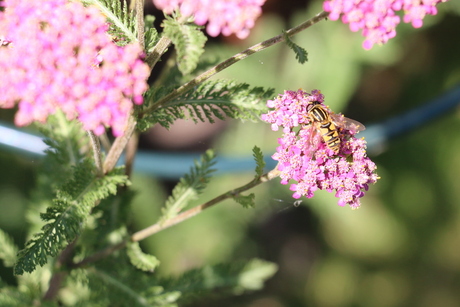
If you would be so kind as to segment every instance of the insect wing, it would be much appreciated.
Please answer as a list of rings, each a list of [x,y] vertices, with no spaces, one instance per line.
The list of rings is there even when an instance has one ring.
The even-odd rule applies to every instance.
[[[332,114],[330,115],[335,125],[344,129],[357,133],[361,131],[365,130],[365,126],[361,123],[355,120],[346,117],[341,114]]]
[[[306,155],[310,158],[311,158],[318,148],[322,138],[316,122],[313,122],[303,128],[307,142],[306,141],[307,148],[305,149]]]

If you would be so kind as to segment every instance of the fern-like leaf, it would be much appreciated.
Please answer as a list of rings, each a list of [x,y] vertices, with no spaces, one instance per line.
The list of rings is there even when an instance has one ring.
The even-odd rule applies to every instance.
[[[155,256],[148,254],[144,253],[141,249],[138,242],[130,242],[127,247],[127,254],[132,264],[137,268],[143,271],[149,272],[153,272],[155,268],[160,264],[159,260]]]
[[[290,38],[286,33],[287,32],[283,32],[285,41],[288,47],[293,50],[296,56],[296,58],[300,64],[303,64],[308,61],[308,54],[306,50],[293,42]]]
[[[257,178],[263,175],[263,173],[266,163],[265,163],[263,154],[260,148],[256,146],[254,146],[253,151],[253,156],[255,160],[256,164],[255,173],[256,171],[256,178]]]
[[[248,291],[252,291],[261,289],[265,281],[274,275],[277,270],[276,264],[266,261],[258,259],[253,259],[246,262],[241,261],[228,264],[221,264],[213,266],[208,266],[190,271],[176,279],[166,279],[161,282],[166,292],[180,290],[183,294],[178,302],[183,304],[192,300],[196,297],[202,298],[204,294],[215,294],[218,289],[220,294],[225,294],[225,290],[229,293],[242,293]]]
[[[190,22],[182,23],[178,21],[176,16],[171,17],[167,16],[163,23],[164,31],[164,35],[171,39],[172,43],[175,45],[177,54],[177,63],[180,71],[185,75],[191,73],[197,66],[200,57],[204,51],[204,45],[206,41],[206,37],[200,29],[200,27]]]
[[[113,37],[118,46],[123,46],[137,40],[136,20],[134,17],[134,12],[128,10],[128,6],[126,0],[121,1],[117,0],[84,0],[84,4],[91,4],[96,6],[108,20],[110,26],[108,32]]]
[[[16,261],[16,256],[18,249],[16,245],[14,244],[13,240],[7,233],[0,229],[0,259],[4,261],[3,262],[6,267],[12,267]]]
[[[245,208],[254,208],[255,206],[255,195],[252,193],[248,195],[247,196],[239,194],[239,195],[233,197],[233,198],[236,202],[240,204]]]
[[[174,188],[171,195],[166,202],[165,206],[162,210],[162,216],[159,221],[160,223],[170,219],[177,215],[189,202],[196,199],[199,194],[201,194],[207,185],[212,173],[216,170],[211,168],[216,163],[215,158],[215,153],[211,150],[207,150],[201,157],[200,162],[196,161],[194,163],[194,167],[191,167],[190,174],[186,174]]]
[[[41,214],[41,218],[46,222],[39,233],[35,234],[33,238],[27,243],[25,248],[18,253],[18,261],[14,268],[15,274],[20,275],[26,272],[31,272],[35,269],[37,265],[42,266],[46,263],[48,256],[56,256],[68,243],[72,242],[81,231],[82,225],[89,215],[91,210],[100,200],[105,198],[111,194],[116,194],[117,186],[128,183],[127,178],[123,173],[123,169],[116,169],[102,178],[95,177],[94,165],[87,160],[85,160],[75,167],[73,178],[66,183],[62,187],[58,192],[52,206],[47,209],[46,213]]]
[[[145,39],[145,50],[148,55],[153,49],[158,41],[158,33],[153,24],[155,19],[156,18],[152,15],[149,15],[145,16],[145,31],[144,35]]]
[[[251,87],[247,84],[228,80],[209,80],[199,85],[193,90],[170,102],[163,107],[150,114],[146,115],[142,121],[141,127],[147,128],[157,123],[167,128],[177,119],[191,119],[196,122],[201,121],[207,121],[213,123],[216,118],[224,120],[227,117],[244,120],[256,121],[262,113],[267,112],[266,101],[273,97],[273,89],[266,90],[261,87]],[[147,99],[159,99],[160,89],[147,95]]]

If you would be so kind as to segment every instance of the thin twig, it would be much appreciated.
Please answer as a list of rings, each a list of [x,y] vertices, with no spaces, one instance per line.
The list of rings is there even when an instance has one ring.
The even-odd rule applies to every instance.
[[[102,163],[101,152],[100,143],[98,137],[91,131],[87,131],[88,135],[89,136],[91,145],[93,149],[93,155],[96,167],[98,172],[98,176],[102,177],[103,173]]]
[[[139,136],[138,133],[133,133],[133,134],[128,143],[126,147],[125,154],[125,174],[129,177],[131,177],[135,156],[137,151],[138,145]]]
[[[162,36],[154,48],[152,52],[148,55],[147,56],[145,60],[151,69],[154,67],[161,57],[164,54],[171,43],[171,41],[168,37],[164,36]]]
[[[107,156],[104,162],[103,170],[105,174],[112,170],[115,166],[122,153],[128,142],[134,132],[136,126],[136,122],[132,114],[129,118],[128,123],[123,135],[119,137],[117,137],[113,143],[111,148],[107,155]]]
[[[211,77],[217,73],[241,60],[242,60],[255,53],[263,50],[285,40],[285,35],[290,37],[302,31],[324,19],[330,14],[323,11],[300,25],[289,30],[284,33],[257,44],[233,56],[210,69],[178,88],[174,90],[169,94],[160,99],[154,104],[145,110],[143,113],[149,113],[160,107],[164,104],[180,96]]]
[[[196,215],[206,209],[211,207],[220,202],[226,199],[232,198],[243,192],[252,188],[264,182],[266,182],[278,176],[280,172],[276,169],[275,169],[267,173],[238,188],[232,190],[220,195],[209,201],[205,203],[185,211],[177,216],[162,223],[158,223],[139,231],[135,233],[131,236],[131,240],[135,242],[142,240],[150,236],[163,230],[186,220]]]
[[[173,218],[162,223],[158,223],[148,227],[135,233],[129,238],[115,245],[111,246],[92,255],[73,265],[72,268],[78,268],[102,259],[119,250],[125,247],[129,241],[136,242],[144,239],[167,228],[171,227],[196,215],[206,209],[211,207],[220,202],[226,199],[231,198],[264,182],[266,182],[275,178],[280,174],[276,167],[275,169],[261,176],[238,188],[232,190],[220,195],[213,199],[203,204],[187,210]]]
[[[135,0],[136,19],[137,31],[137,36],[138,42],[142,48],[143,49],[145,49],[145,45],[144,30],[145,26],[144,17],[144,0]]]

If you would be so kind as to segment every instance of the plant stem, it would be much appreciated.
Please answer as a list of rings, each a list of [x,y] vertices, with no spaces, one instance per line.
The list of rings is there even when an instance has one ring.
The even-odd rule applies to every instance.
[[[89,136],[91,145],[93,149],[93,155],[96,167],[98,172],[98,176],[101,177],[103,176],[103,170],[102,165],[101,152],[100,143],[98,137],[91,131],[87,131],[88,135]]]
[[[275,169],[261,176],[254,179],[248,183],[238,188],[228,191],[205,203],[185,211],[173,218],[162,223],[158,223],[148,227],[135,233],[129,238],[115,245],[106,248],[94,254],[71,266],[73,268],[78,268],[102,259],[119,250],[125,247],[130,240],[134,242],[142,240],[152,235],[186,220],[196,215],[206,209],[211,207],[220,202],[226,199],[231,198],[262,183],[266,182],[275,178],[280,174],[276,167]]]
[[[122,136],[116,138],[112,145],[111,149],[110,149],[104,162],[103,168],[104,174],[105,174],[112,170],[115,166],[117,162],[129,140],[134,132],[136,126],[136,122],[133,116],[130,115],[127,126]]]
[[[154,67],[161,57],[164,54],[171,43],[171,41],[168,37],[162,36],[154,48],[152,52],[148,55],[147,56],[145,60],[151,69]]]
[[[145,26],[144,19],[144,0],[135,0],[136,21],[137,31],[137,36],[138,42],[142,48],[143,49],[145,49],[145,45],[144,30]]]
[[[237,54],[222,62],[176,89],[169,94],[160,99],[142,113],[149,113],[162,106],[167,102],[172,100],[187,92],[193,88],[211,77],[217,73],[241,60],[242,60],[255,53],[263,50],[276,44],[284,41],[284,35],[290,37],[302,31],[324,19],[330,14],[323,11],[322,12],[298,26],[291,29],[282,34],[257,44]]]
[[[135,233],[131,236],[131,240],[135,242],[142,240],[150,236],[163,230],[186,220],[196,215],[206,209],[211,207],[216,204],[226,199],[231,198],[264,182],[266,182],[278,176],[279,172],[275,167],[275,169],[261,176],[256,178],[250,182],[238,188],[234,189],[222,194],[207,202],[183,212],[175,217],[164,222],[155,224],[146,228]]]

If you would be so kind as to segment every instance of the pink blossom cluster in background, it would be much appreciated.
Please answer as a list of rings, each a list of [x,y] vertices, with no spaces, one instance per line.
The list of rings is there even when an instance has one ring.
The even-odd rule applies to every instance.
[[[256,19],[260,16],[262,11],[261,7],[265,2],[265,0],[153,0],[154,5],[158,8],[162,10],[167,14],[171,14],[175,10],[179,10],[182,15],[187,16],[194,16],[196,25],[205,25],[207,22],[206,30],[209,35],[214,37],[222,33],[225,37],[235,33],[238,38],[243,39],[247,37],[251,28],[253,28]]]
[[[374,44],[383,44],[396,35],[396,27],[400,22],[400,18],[395,12],[403,10],[404,14],[403,21],[407,23],[412,23],[413,28],[420,28],[423,24],[423,18],[427,15],[437,15],[437,10],[436,5],[441,2],[445,2],[448,0],[328,0],[324,2],[323,8],[326,12],[330,12],[329,18],[332,20],[337,20],[341,17],[342,23],[348,23],[351,30],[355,32],[361,30],[365,40],[363,43],[363,49],[371,49]]]
[[[83,123],[84,129],[93,131],[97,134],[103,134],[106,126],[111,127],[114,135],[122,135],[134,103],[139,104],[143,102],[142,94],[147,88],[146,80],[149,75],[149,68],[140,58],[142,54],[141,47],[137,44],[128,45],[122,48],[115,45],[106,31],[107,27],[105,17],[94,7],[84,7],[81,3],[64,0],[47,0],[39,1],[17,0],[4,0],[5,11],[0,13],[0,35],[5,43],[0,46],[0,108],[11,108],[18,104],[18,110],[14,122],[19,126],[27,125],[35,121],[43,122],[58,109],[62,110],[69,120],[76,118]]]
[[[379,177],[375,172],[377,166],[366,156],[366,141],[354,137],[354,132],[344,129],[339,130],[340,148],[337,154],[327,146],[322,137],[312,126],[308,113],[311,103],[316,101],[322,103],[325,97],[315,89],[311,94],[301,90],[295,91],[286,91],[275,99],[268,101],[267,106],[274,109],[263,115],[262,120],[272,124],[272,130],[276,131],[283,126],[283,136],[278,139],[279,146],[272,158],[279,162],[277,168],[280,172],[281,184],[287,184],[292,180],[296,182],[290,186],[294,199],[303,196],[310,198],[314,196],[314,192],[319,189],[331,192],[335,191],[335,196],[339,198],[338,205],[343,206],[347,204],[353,208],[358,208],[360,204],[360,199],[368,189],[369,185],[376,182]],[[327,106],[321,105],[324,109],[332,113]]]

